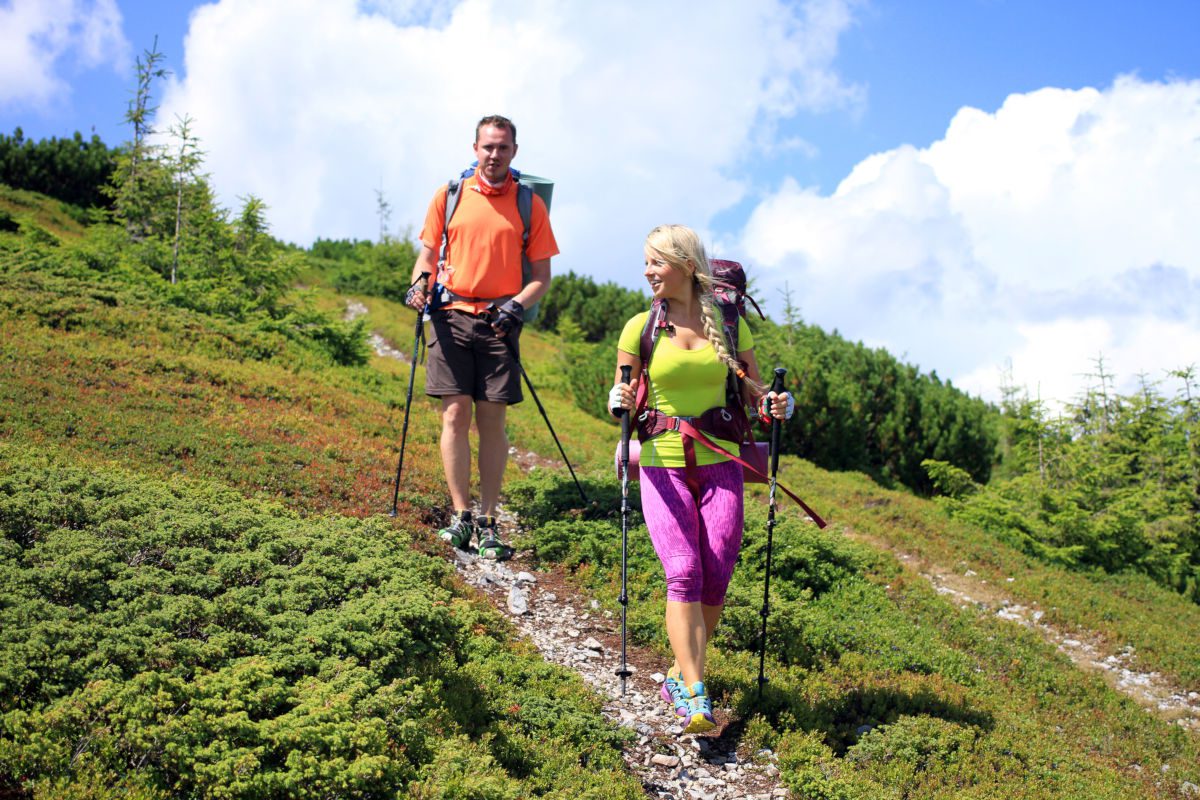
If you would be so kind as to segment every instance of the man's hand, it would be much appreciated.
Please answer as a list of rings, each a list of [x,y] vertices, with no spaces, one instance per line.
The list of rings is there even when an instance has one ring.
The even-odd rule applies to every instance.
[[[423,310],[426,304],[426,293],[429,273],[422,273],[414,281],[406,293],[405,300],[406,305],[414,309],[419,311]]]
[[[506,302],[498,307],[493,307],[493,313],[491,323],[493,329],[498,337],[503,337],[514,329],[518,331],[523,324],[523,317],[524,309],[521,303],[514,299]]]

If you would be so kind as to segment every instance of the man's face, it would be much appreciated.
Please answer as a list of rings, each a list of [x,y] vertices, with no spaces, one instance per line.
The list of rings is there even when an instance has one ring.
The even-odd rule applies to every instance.
[[[498,183],[507,177],[510,164],[518,149],[509,130],[489,125],[480,129],[473,147],[483,175],[490,183]]]

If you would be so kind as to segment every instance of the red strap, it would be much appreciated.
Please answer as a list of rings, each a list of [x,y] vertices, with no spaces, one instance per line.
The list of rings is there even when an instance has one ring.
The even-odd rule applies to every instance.
[[[679,418],[679,432],[685,436],[685,447],[688,438],[694,439],[715,452],[722,454],[740,464],[746,469],[769,482],[769,477],[752,465],[709,439],[689,421],[683,418]],[[826,522],[800,498],[776,480],[776,486],[781,489],[798,504],[819,527],[823,529],[827,526]]]

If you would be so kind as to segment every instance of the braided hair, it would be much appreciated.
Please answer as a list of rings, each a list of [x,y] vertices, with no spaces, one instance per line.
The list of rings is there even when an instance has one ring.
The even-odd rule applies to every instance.
[[[691,277],[694,290],[697,294],[701,310],[702,329],[718,358],[736,378],[745,383],[755,395],[762,394],[767,387],[746,375],[743,365],[733,351],[725,334],[721,313],[717,310],[713,292],[713,280],[710,265],[699,237],[692,229],[682,225],[663,225],[655,228],[648,234],[645,247],[663,262]]]

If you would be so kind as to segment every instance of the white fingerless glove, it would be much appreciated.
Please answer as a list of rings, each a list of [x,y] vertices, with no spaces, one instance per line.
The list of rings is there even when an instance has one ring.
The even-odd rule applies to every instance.
[[[607,406],[610,414],[615,417],[619,417],[622,411],[625,410],[623,406],[623,397],[622,388],[623,384],[615,384],[611,389],[608,397]]]

